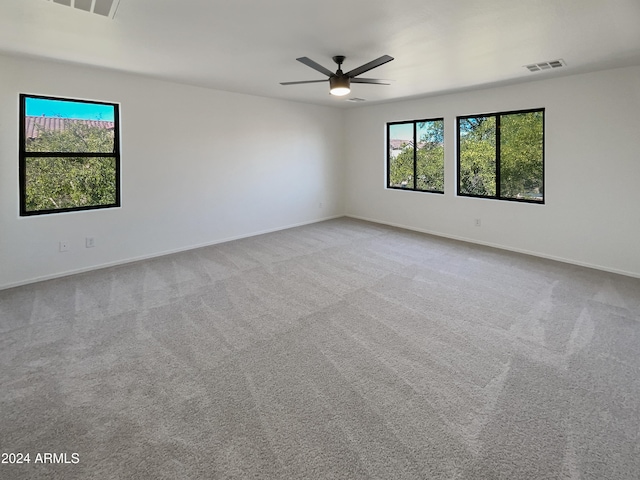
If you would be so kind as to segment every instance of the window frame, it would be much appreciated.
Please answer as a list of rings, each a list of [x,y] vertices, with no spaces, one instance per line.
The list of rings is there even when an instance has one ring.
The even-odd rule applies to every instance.
[[[386,188],[395,190],[427,193],[444,194],[444,182],[443,185],[443,190],[430,190],[417,188],[417,170],[418,166],[417,157],[418,152],[417,131],[418,129],[417,124],[422,123],[439,121],[442,122],[443,140],[444,138],[445,122],[443,117],[434,118],[388,122],[386,124],[386,135],[387,139],[386,146]],[[412,188],[395,186],[391,185],[391,136],[391,127],[394,125],[402,125],[405,124],[413,124],[413,173],[414,187]],[[443,178],[444,176],[445,166],[443,161]]]
[[[495,200],[544,205],[546,201],[545,183],[545,149],[546,122],[545,107],[528,109],[475,114],[471,115],[456,116],[456,195],[462,197],[478,198]],[[533,113],[536,112],[542,112],[542,161],[542,200],[537,200],[518,198],[504,197],[500,196],[501,180],[500,174],[501,164],[500,154],[501,150],[500,134],[501,116]],[[496,190],[495,196],[461,193],[461,148],[460,121],[479,117],[495,117],[496,127],[495,145],[496,151],[496,170],[495,174]]]
[[[104,209],[121,207],[121,162],[120,139],[120,112],[118,103],[72,98],[20,93],[19,100],[19,216],[35,216],[80,211]],[[26,103],[29,98],[102,105],[113,107],[114,111],[114,139],[113,152],[55,152],[51,151],[41,152],[33,152],[27,151],[26,124]],[[50,158],[113,158],[115,163],[115,202],[109,204],[87,205],[75,207],[59,208],[39,210],[27,210],[26,201],[26,186],[27,161],[29,157]]]

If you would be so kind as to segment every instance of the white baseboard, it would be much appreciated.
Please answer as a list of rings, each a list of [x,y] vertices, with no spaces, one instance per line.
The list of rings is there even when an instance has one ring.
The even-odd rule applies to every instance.
[[[636,278],[640,278],[640,274],[633,272],[611,268],[600,265],[580,261],[529,250],[516,248],[500,244],[489,242],[485,242],[470,238],[457,236],[427,229],[424,229],[391,222],[387,222],[379,220],[350,214],[346,214],[347,217],[394,227],[441,237],[495,248],[508,251],[524,254],[588,268]]]
[[[68,270],[56,273],[32,278],[17,282],[0,285],[0,290],[17,287],[25,285],[68,276],[121,265],[182,252],[237,240],[288,229],[342,217],[345,215],[335,215],[307,221],[258,231],[240,235],[219,239],[212,241],[164,251],[156,252],[151,254],[132,257],[90,266],[82,268]]]

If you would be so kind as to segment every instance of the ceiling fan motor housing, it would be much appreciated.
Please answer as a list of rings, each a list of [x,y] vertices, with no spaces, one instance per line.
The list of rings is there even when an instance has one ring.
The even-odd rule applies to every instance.
[[[330,77],[329,79],[330,85],[330,90],[334,90],[339,88],[343,88],[350,89],[350,77],[346,76],[340,70],[339,73]]]

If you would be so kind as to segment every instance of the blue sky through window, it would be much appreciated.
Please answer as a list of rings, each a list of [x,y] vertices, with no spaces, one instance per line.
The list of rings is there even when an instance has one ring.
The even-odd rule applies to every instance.
[[[391,139],[406,140],[413,140],[413,122],[409,123],[397,124],[392,124],[390,134]]]
[[[88,102],[69,101],[28,97],[26,99],[26,116],[41,116],[88,120],[114,121],[114,106]]]

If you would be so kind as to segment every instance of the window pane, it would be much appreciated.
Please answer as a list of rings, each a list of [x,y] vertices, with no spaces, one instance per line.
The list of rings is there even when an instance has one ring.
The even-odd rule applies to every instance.
[[[115,149],[114,122],[115,110],[114,106],[95,103],[59,100],[33,97],[26,97],[25,102],[25,152],[66,152],[113,153]]]
[[[508,198],[543,201],[543,111],[533,112],[501,115],[500,142],[501,158],[500,169],[500,187],[501,197]]]
[[[442,120],[417,122],[417,189],[424,190],[442,192],[444,191],[444,123]]]
[[[403,124],[395,124],[389,125],[389,150],[388,154],[389,164],[389,187],[414,188],[414,156],[413,133],[413,123],[405,123]]]
[[[485,196],[496,196],[496,121],[494,116],[481,117],[463,118],[459,119],[459,153],[460,157],[459,168],[459,194]]]
[[[26,188],[25,192],[26,208],[28,212],[93,206],[116,205],[116,157],[86,157],[76,158],[26,157]]]

